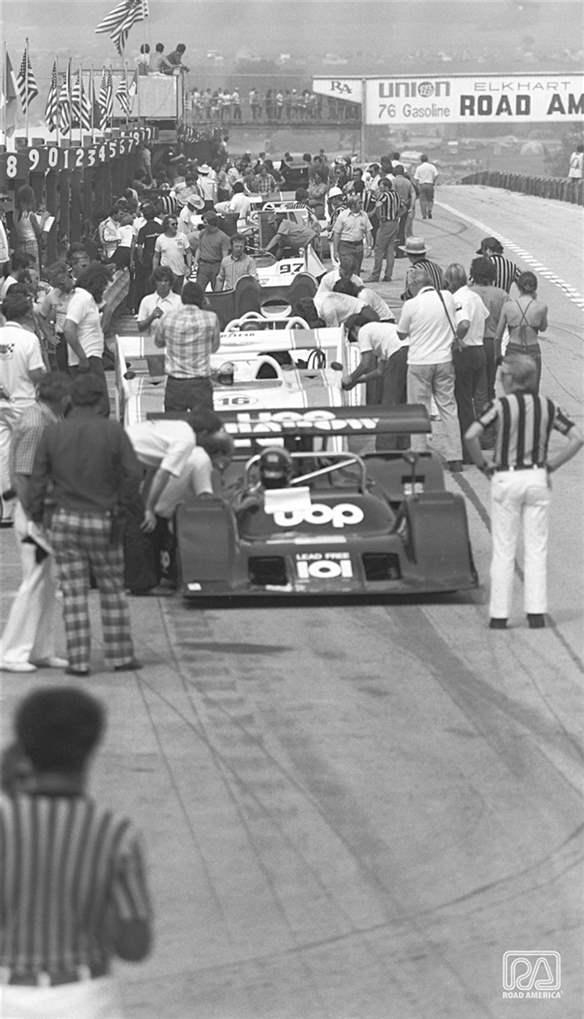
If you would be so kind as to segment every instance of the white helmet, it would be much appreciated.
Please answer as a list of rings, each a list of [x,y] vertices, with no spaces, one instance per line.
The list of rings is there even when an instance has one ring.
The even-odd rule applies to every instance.
[[[331,198],[337,196],[343,196],[343,192],[340,187],[334,186],[329,190],[327,198]]]

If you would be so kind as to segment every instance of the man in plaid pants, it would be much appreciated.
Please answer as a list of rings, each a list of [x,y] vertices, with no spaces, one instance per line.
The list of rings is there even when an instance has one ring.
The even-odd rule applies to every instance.
[[[54,509],[50,523],[50,539],[54,550],[62,593],[69,666],[66,673],[77,676],[88,676],[90,664],[90,634],[88,599],[91,572],[95,577],[99,590],[106,664],[116,671],[141,668],[134,657],[128,605],[124,589],[124,568],[122,538],[122,511],[140,482],[141,470],[131,444],[120,424],[99,416],[102,381],[90,372],[75,377],[71,390],[72,411],[65,420],[49,426],[41,438],[32,475],[30,503],[32,519],[39,524],[43,523],[49,482]]]

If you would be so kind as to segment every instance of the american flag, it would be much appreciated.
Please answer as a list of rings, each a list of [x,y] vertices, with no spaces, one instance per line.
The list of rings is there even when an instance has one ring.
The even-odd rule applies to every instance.
[[[81,69],[79,67],[72,91],[72,109],[73,123],[83,129],[87,130],[91,130],[91,106],[84,89]]]
[[[32,70],[28,51],[28,47],[25,47],[20,68],[16,77],[16,85],[24,113],[26,114],[29,106],[32,101],[39,93],[38,87]]]
[[[72,99],[71,76],[71,61],[69,61],[66,70],[64,80],[60,87],[58,100],[59,114],[59,127],[61,132],[65,134],[70,132],[72,124]]]
[[[129,116],[131,111],[131,101],[127,81],[123,77],[116,88],[115,96],[123,112],[127,116]]]
[[[103,68],[101,83],[98,98],[98,103],[102,113],[102,128],[111,124],[113,114],[113,86],[111,68],[107,70]]]
[[[96,29],[96,33],[105,33],[109,34],[119,54],[122,54],[130,29],[138,21],[143,20],[149,16],[149,9],[148,0],[121,0],[116,6],[100,23]]]
[[[51,76],[50,84],[45,107],[45,120],[50,131],[55,131],[58,126],[59,117],[58,104],[58,96],[59,92],[58,87],[57,70],[56,61],[54,61]]]

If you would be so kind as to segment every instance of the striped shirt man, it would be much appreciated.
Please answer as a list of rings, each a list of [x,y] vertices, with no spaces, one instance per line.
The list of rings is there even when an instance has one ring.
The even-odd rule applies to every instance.
[[[73,982],[81,966],[95,977],[108,974],[112,950],[103,934],[106,918],[110,911],[124,921],[149,920],[151,911],[144,873],[144,864],[140,836],[130,821],[98,806],[87,795],[73,795],[22,793],[0,800],[0,842],[2,849],[0,876],[0,969],[4,983],[37,983],[44,987],[43,973],[49,976],[47,982]]]
[[[550,398],[526,392],[518,391],[496,399],[477,420],[483,428],[496,423],[496,441],[493,464],[496,470],[514,470],[546,466],[549,440],[553,429],[566,436],[575,424]]]
[[[211,372],[210,355],[220,347],[220,330],[219,321],[215,312],[204,310],[193,304],[183,304],[180,308],[167,312],[160,322],[159,332],[155,341],[158,346],[166,346],[165,369],[167,376],[177,379],[208,378]]]
[[[380,218],[381,222],[394,222],[399,218],[400,202],[400,198],[396,191],[390,190],[382,192],[377,198],[375,206]]]
[[[495,253],[487,256],[494,265],[496,270],[496,274],[494,286],[499,287],[509,293],[512,284],[517,281],[518,277],[521,275],[521,271],[515,263],[504,255]]]
[[[412,269],[423,269],[427,272],[433,287],[437,290],[441,290],[445,289],[445,283],[442,269],[439,265],[426,258],[421,258],[412,263],[412,268],[407,271],[406,278],[406,289],[401,295],[401,300],[408,300],[414,296],[414,292],[411,288],[411,275]]]

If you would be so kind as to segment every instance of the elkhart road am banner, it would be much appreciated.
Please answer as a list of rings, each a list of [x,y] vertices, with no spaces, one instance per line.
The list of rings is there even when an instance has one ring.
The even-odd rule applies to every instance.
[[[584,121],[584,74],[539,74],[505,75],[389,76],[382,78],[321,78],[313,80],[314,91],[340,99],[362,100],[362,82],[365,90],[364,118],[367,125],[395,124],[482,123],[486,122],[513,123],[530,121],[535,122]]]
[[[550,122],[580,120],[584,119],[584,74],[535,75],[514,75],[399,77],[366,79],[366,123],[370,125],[388,123],[435,123],[526,122]]]

